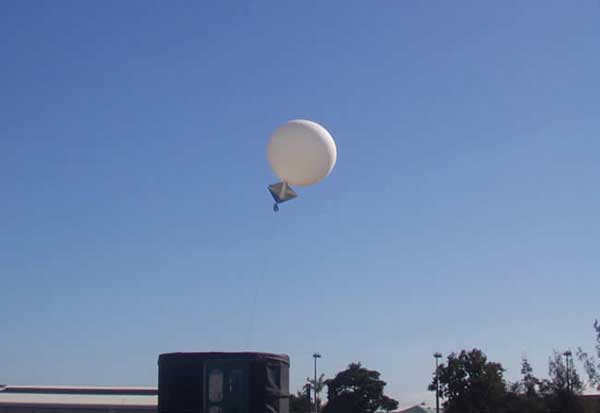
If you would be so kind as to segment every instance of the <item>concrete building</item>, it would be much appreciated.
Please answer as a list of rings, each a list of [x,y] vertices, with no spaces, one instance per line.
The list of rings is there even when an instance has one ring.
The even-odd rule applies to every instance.
[[[157,388],[147,387],[116,387],[84,386],[22,386],[0,385],[0,413],[157,413]]]

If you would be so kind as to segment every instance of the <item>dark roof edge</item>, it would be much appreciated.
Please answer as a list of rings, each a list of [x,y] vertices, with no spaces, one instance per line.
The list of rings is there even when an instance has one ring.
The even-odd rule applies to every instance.
[[[280,361],[289,365],[290,361],[289,356],[285,354],[264,353],[256,352],[174,352],[172,353],[164,353],[159,355],[159,364],[161,360],[170,359],[204,359],[208,360],[213,359],[250,360],[263,360],[263,359]]]
[[[0,401],[0,407],[12,407],[17,406],[20,408],[29,408],[36,409],[41,407],[48,408],[55,408],[69,410],[81,408],[86,409],[109,409],[118,411],[119,410],[144,410],[156,412],[157,410],[157,405],[135,404],[113,404],[109,403],[105,404],[99,403],[90,404],[84,403],[52,403],[41,402],[37,403],[31,402],[4,402]]]

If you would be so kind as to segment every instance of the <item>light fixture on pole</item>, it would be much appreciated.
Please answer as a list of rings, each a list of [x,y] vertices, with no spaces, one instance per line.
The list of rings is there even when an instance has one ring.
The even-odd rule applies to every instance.
[[[435,382],[436,402],[436,413],[439,413],[439,367],[438,360],[442,357],[442,353],[437,352],[435,354],[434,352],[435,363],[436,361]]]
[[[313,382],[314,388],[314,405],[315,413],[318,413],[319,409],[318,403],[317,384],[317,358],[321,358],[321,354],[316,352],[313,354],[314,362],[314,384]]]

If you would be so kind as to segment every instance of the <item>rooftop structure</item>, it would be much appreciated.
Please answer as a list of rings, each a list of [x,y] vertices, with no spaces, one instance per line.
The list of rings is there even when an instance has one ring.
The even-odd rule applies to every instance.
[[[62,413],[89,413],[92,409],[94,413],[100,413],[104,412],[111,413],[142,413],[155,412],[157,408],[157,388],[149,387],[75,386],[24,386],[0,385],[0,413],[56,413],[58,408]]]

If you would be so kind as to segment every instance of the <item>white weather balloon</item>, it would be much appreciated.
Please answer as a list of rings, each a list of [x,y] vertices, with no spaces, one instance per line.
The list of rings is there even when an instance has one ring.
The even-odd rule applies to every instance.
[[[337,156],[337,151],[335,143],[329,132],[323,127],[315,122],[307,120],[291,120],[274,131],[270,139],[267,150],[268,159],[271,167],[284,184],[305,186],[313,184],[318,182],[330,174],[335,164]]]

